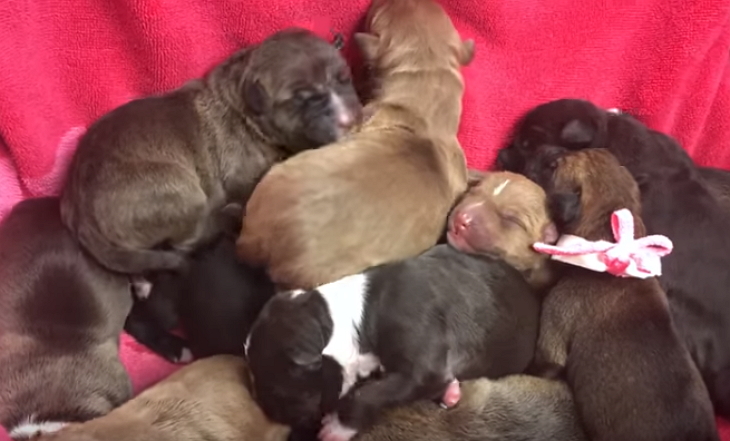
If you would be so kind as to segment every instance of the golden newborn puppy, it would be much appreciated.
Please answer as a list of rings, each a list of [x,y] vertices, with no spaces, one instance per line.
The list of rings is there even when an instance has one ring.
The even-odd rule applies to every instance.
[[[536,289],[543,289],[554,280],[552,263],[547,255],[536,252],[532,247],[535,242],[556,243],[558,236],[557,229],[552,221],[549,213],[546,193],[539,185],[522,175],[509,172],[484,172],[470,171],[470,187],[450,213],[448,221],[447,240],[450,245],[465,253],[476,254],[495,254],[523,273],[527,281]]]
[[[423,401],[389,411],[380,422],[370,429],[355,437],[353,441],[487,441],[491,440],[510,441],[583,441],[587,439],[580,425],[570,390],[565,382],[523,375],[510,375],[497,380],[483,379],[462,382],[462,398],[453,409],[445,409],[432,401]]]
[[[474,49],[472,40],[463,41],[444,10],[433,0],[374,0],[368,16],[369,33],[356,34],[356,39],[368,64],[375,69],[374,101],[366,107],[365,114],[370,116],[357,133],[318,151],[306,151],[271,168],[257,186],[247,204],[241,234],[237,243],[238,254],[248,264],[267,267],[270,277],[280,288],[313,288],[382,263],[414,256],[435,245],[443,231],[449,210],[467,187],[467,170],[464,156],[456,136],[461,114],[464,83],[459,69],[471,61]]]
[[[193,362],[107,415],[85,423],[69,425],[57,432],[33,438],[38,441],[260,441],[286,441],[290,431],[288,427],[270,422],[255,403],[249,392],[250,385],[247,366],[243,358],[230,355],[218,355]]]

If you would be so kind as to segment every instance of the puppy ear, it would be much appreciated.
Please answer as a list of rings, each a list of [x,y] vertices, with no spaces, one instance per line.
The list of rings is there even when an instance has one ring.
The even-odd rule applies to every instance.
[[[375,58],[377,54],[379,45],[379,37],[372,34],[359,32],[355,33],[353,37],[361,52],[367,60],[371,60]]]
[[[540,242],[553,245],[558,241],[559,236],[556,225],[554,223],[550,223],[545,226],[542,232],[541,238]]]
[[[471,188],[472,187],[477,185],[483,180],[485,176],[485,172],[479,170],[473,169],[467,169],[467,187]]]
[[[503,170],[516,172],[524,168],[524,162],[522,157],[512,146],[508,146],[499,150],[497,158],[496,164],[498,168]]]
[[[461,49],[459,56],[459,61],[462,66],[466,66],[470,64],[473,60],[475,53],[475,43],[473,39],[467,39],[462,42]]]
[[[562,141],[572,144],[577,144],[582,145],[589,144],[594,138],[596,134],[596,128],[584,122],[577,119],[574,119],[565,125],[562,130],[560,136]]]
[[[561,229],[580,217],[581,207],[580,195],[576,193],[561,192],[550,195],[548,205],[549,212],[556,225]]]
[[[255,80],[244,80],[243,95],[244,101],[248,109],[255,114],[259,115],[263,113],[265,109],[267,96],[266,92],[261,84]]]

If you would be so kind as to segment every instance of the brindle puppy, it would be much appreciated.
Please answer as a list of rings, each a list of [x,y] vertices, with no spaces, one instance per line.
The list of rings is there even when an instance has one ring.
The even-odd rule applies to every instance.
[[[94,123],[80,141],[62,197],[62,218],[79,240],[103,265],[118,272],[136,274],[154,270],[176,269],[183,265],[185,254],[218,233],[217,212],[229,201],[244,202],[257,181],[273,163],[298,152],[338,140],[358,121],[361,107],[351,83],[348,65],[332,45],[307,31],[290,28],[273,35],[258,45],[239,51],[200,80],[191,81],[179,89],[163,95],[135,100],[112,111]]]
[[[451,212],[448,220],[446,237],[449,244],[463,252],[473,254],[495,254],[523,273],[527,281],[536,289],[543,289],[554,281],[551,262],[548,256],[534,251],[530,245],[536,242],[553,243],[557,241],[557,230],[550,217],[545,192],[541,187],[523,176],[509,172],[499,172],[481,173],[471,170],[470,187]]]
[[[105,414],[131,397],[132,389],[128,376],[118,357],[119,338],[125,318],[132,307],[131,288],[128,277],[110,272],[85,253],[61,222],[58,198],[27,199],[15,206],[0,226],[0,425],[6,427],[17,440],[37,431],[51,431],[68,422],[88,420]]]
[[[460,68],[472,61],[473,41],[463,41],[443,8],[432,0],[374,0],[368,15],[369,33],[357,34],[356,38],[367,62],[374,68],[378,82],[376,97],[368,106],[369,119],[352,136],[324,149],[305,152],[272,167],[256,188],[246,206],[246,214],[238,243],[239,256],[249,264],[266,268],[273,281],[282,288],[312,288],[361,271],[371,266],[416,255],[435,245],[443,232],[445,220],[456,199],[467,189],[467,173],[464,155],[456,137],[462,109],[461,104],[464,86]]]
[[[566,441],[585,441],[586,437],[579,422],[570,390],[564,382],[524,375],[511,375],[495,380],[485,378],[462,383],[462,398],[453,409],[443,409],[432,401],[423,401],[388,411],[379,423],[355,437],[354,441]]]
[[[730,417],[730,290],[730,252],[730,195],[726,172],[716,169],[698,168],[677,142],[667,135],[650,129],[630,115],[611,113],[583,100],[558,100],[539,106],[526,115],[515,136],[514,143],[499,154],[502,165],[511,170],[532,174],[525,167],[525,160],[535,155],[544,142],[572,150],[607,147],[638,181],[641,194],[642,214],[648,233],[667,235],[674,243],[674,251],[663,259],[664,271],[659,280],[668,297],[674,322],[694,360],[699,367],[718,413]]]
[[[546,363],[564,366],[565,377],[573,392],[577,409],[589,438],[596,441],[633,440],[657,440],[698,441],[719,439],[709,397],[700,375],[678,335],[670,315],[666,296],[657,279],[624,278],[565,264],[562,276],[543,301],[540,336],[535,361],[536,368]],[[534,177],[548,192],[554,203],[554,216],[562,233],[579,236],[591,241],[602,240],[614,241],[609,217],[618,209],[629,209],[635,218],[635,237],[647,235],[642,220],[638,186],[627,170],[605,149],[593,149],[576,152],[545,148],[527,162],[527,167],[535,171]]]

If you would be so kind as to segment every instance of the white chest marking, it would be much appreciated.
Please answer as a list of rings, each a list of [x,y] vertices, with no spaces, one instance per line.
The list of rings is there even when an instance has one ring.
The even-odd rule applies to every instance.
[[[52,422],[48,421],[38,422],[35,421],[35,416],[30,416],[12,429],[9,433],[11,438],[29,438],[38,434],[41,433],[47,434],[56,432],[60,430],[68,424],[67,422]]]
[[[364,303],[367,290],[367,277],[363,274],[356,274],[316,288],[326,301],[334,325],[331,338],[322,353],[336,360],[343,368],[343,384],[341,392],[341,397],[354,385],[358,377],[366,377],[380,367],[380,361],[372,354],[360,354],[358,333],[362,325]]]
[[[493,195],[496,196],[500,194],[506,187],[509,184],[510,180],[511,179],[506,179],[504,182],[494,189],[496,190],[493,191]]]

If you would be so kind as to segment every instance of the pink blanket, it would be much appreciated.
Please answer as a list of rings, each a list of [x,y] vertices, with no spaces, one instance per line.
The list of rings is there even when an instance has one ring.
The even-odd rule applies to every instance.
[[[467,86],[460,137],[471,167],[488,168],[517,117],[543,101],[564,97],[583,97],[607,107],[619,107],[638,115],[651,126],[676,136],[698,162],[730,169],[730,0],[552,0],[441,0],[464,37],[476,39],[477,54],[473,64],[464,70]],[[177,87],[186,80],[198,76],[239,47],[258,41],[276,30],[293,25],[304,26],[326,36],[330,27],[349,36],[368,6],[368,0],[57,0],[3,0],[0,4],[0,219],[20,198],[57,194],[77,139],[88,124],[103,113],[131,99]],[[175,369],[124,336],[122,354],[139,392]],[[730,428],[722,423],[723,438],[730,441]]]

